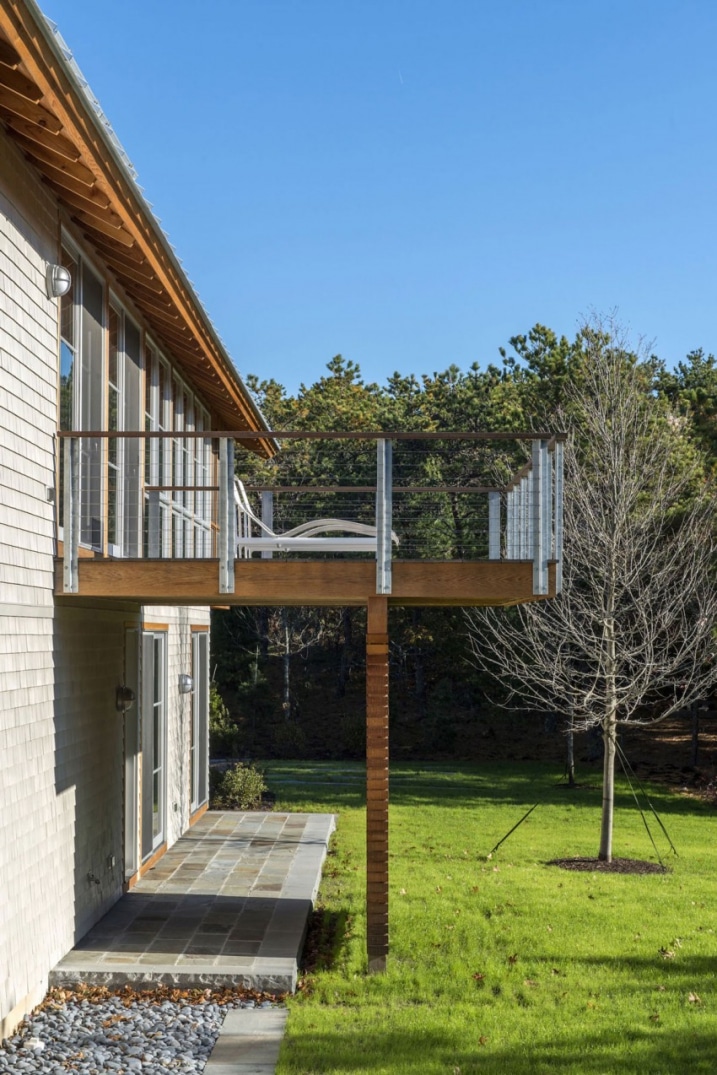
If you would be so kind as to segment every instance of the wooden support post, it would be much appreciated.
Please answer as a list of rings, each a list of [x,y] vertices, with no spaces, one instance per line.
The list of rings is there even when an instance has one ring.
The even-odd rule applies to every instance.
[[[386,597],[368,597],[366,661],[367,729],[366,775],[367,785],[367,884],[366,897],[367,919],[367,951],[369,972],[385,971],[388,948],[388,810],[389,790],[388,735],[389,698],[388,653],[388,606]]]

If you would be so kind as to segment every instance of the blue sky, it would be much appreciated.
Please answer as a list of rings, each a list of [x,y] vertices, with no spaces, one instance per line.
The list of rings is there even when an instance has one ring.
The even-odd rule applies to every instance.
[[[717,5],[711,0],[307,0],[70,0],[44,0],[43,9],[58,25],[139,173],[139,178],[240,371],[278,379],[291,390],[316,379],[336,352],[359,363],[366,379],[382,381],[395,370],[419,373],[497,360],[498,347],[539,321],[571,336],[583,315],[617,309],[620,320],[672,365],[693,348],[717,349],[714,312],[717,275]]]

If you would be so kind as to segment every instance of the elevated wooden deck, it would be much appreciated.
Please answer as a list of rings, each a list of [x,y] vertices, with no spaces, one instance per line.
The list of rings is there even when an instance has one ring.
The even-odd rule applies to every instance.
[[[364,606],[376,592],[376,568],[374,560],[281,560],[237,559],[234,565],[234,593],[220,592],[217,559],[143,559],[79,558],[79,589],[71,596],[63,592],[63,562],[58,557],[55,569],[55,594],[65,601],[114,598],[152,605],[263,605]],[[533,591],[533,561],[458,561],[396,560],[392,566],[392,593],[386,597],[389,606],[451,606],[512,605],[556,596],[556,564],[550,562],[548,594],[536,595]]]

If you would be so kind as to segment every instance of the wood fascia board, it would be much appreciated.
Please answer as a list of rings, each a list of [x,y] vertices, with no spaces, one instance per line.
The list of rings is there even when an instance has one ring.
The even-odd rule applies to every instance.
[[[245,396],[228,357],[224,354],[203,310],[198,303],[153,215],[107,144],[94,114],[57,59],[46,28],[39,25],[31,9],[20,0],[11,0],[0,6],[0,29],[18,54],[31,79],[40,89],[48,111],[73,143],[79,146],[83,163],[91,162],[100,188],[109,195],[113,208],[121,218],[130,240],[139,245],[158,281],[162,283],[186,324],[212,362],[219,375],[229,408],[218,400],[217,409],[228,417],[230,413],[238,415],[247,429],[257,429],[258,422],[251,400]],[[262,447],[269,456],[275,450],[268,440],[263,440]],[[106,234],[122,242],[124,237],[108,230]],[[3,92],[14,93],[0,85],[0,106]],[[25,99],[28,106],[44,107]]]
[[[83,560],[79,565],[79,598],[116,598],[163,605],[228,605],[363,606],[375,593],[375,562],[368,560],[302,560],[288,561],[236,560],[235,565],[235,594],[219,594],[217,560]],[[398,561],[393,562],[393,593],[387,597],[389,606],[498,606],[532,602],[555,596],[555,564],[549,566],[549,595],[533,595],[532,561]],[[56,561],[56,595],[62,598],[62,561]]]

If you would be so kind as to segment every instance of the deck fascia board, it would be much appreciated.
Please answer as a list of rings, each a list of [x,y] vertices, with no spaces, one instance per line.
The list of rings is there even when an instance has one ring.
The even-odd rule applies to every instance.
[[[91,598],[130,600],[143,604],[182,605],[252,605],[363,606],[375,592],[376,564],[371,560],[239,560],[235,561],[235,589],[233,594],[220,593],[218,585],[218,565],[216,560],[83,559],[79,560],[79,593],[69,596],[62,593],[62,560],[56,560],[55,595],[68,601]],[[555,564],[550,565],[549,594],[533,595],[533,561],[393,561],[393,586],[387,602],[393,606],[473,606],[510,605],[555,597]]]

